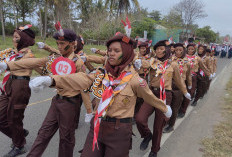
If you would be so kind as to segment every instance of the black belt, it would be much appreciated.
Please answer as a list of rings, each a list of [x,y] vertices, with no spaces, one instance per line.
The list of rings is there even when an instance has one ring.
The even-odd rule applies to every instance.
[[[80,94],[77,95],[72,97],[60,96],[62,95],[57,94],[56,97],[56,99],[60,99],[70,101],[68,102],[74,103],[73,100],[74,99],[81,97],[80,96]]]
[[[12,79],[25,80],[29,80],[30,82],[30,77],[28,76],[20,76],[10,75],[10,77],[8,78]]]
[[[151,87],[152,90],[156,91],[160,91],[160,88]],[[165,89],[166,92],[171,92],[171,90],[169,90]]]
[[[131,123],[132,122],[132,118],[121,118],[123,119],[118,119],[121,123]],[[102,119],[103,121],[112,122],[116,122],[117,121],[117,118],[113,118],[106,116],[108,117],[106,117]]]

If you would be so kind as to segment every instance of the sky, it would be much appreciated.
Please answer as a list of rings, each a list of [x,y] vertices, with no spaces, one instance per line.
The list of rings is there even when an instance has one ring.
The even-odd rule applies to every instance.
[[[205,6],[205,11],[208,16],[203,19],[198,20],[197,19],[196,24],[198,24],[200,28],[208,25],[211,26],[212,30],[216,32],[219,32],[221,36],[224,36],[228,34],[232,37],[232,0],[198,0],[203,2]],[[166,15],[172,7],[174,5],[181,1],[182,0],[138,0],[141,6],[148,9],[148,11],[156,10],[161,11],[162,15]]]

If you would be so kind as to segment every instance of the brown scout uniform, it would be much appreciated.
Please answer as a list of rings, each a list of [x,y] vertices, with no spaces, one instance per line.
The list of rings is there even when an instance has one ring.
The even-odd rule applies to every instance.
[[[205,76],[202,76],[200,73],[200,68],[197,74],[197,84],[196,95],[194,101],[195,102],[197,102],[200,98],[204,98],[203,97],[207,91],[207,89],[210,73],[211,75],[211,70],[209,69],[212,69],[210,65],[210,62],[209,57],[205,56],[201,58],[202,61],[206,68],[207,68],[209,72],[208,75],[206,72]],[[203,70],[202,68],[201,70]]]
[[[22,69],[18,70],[12,70],[11,73],[10,77],[6,83],[5,89],[6,93],[5,91],[0,97],[0,131],[12,139],[14,146],[20,148],[24,146],[26,142],[24,135],[23,125],[24,113],[26,107],[29,102],[30,97],[31,95],[31,91],[29,87],[29,83],[30,77],[32,73],[32,69]],[[23,62],[24,62],[25,59],[29,58],[33,58],[34,56],[29,48],[24,48],[19,52],[23,54],[23,58],[17,58],[14,60],[19,60]]]
[[[171,107],[172,109],[172,115],[168,122],[169,126],[173,127],[175,124],[176,119],[178,114],[179,108],[180,108],[182,103],[189,103],[190,101],[191,100],[187,99],[175,84],[174,80],[173,82],[172,99]],[[192,82],[191,69],[190,64],[187,58],[186,57],[182,59],[181,58],[177,58],[175,55],[172,57],[172,61],[176,63],[178,65],[180,72],[181,70],[181,64],[183,64],[183,71],[181,76],[183,80],[186,84],[186,86],[192,86]]]
[[[190,89],[188,89],[188,91],[190,94],[193,100],[197,86],[197,75],[199,71],[200,68],[208,77],[210,75],[210,71],[209,70],[204,64],[202,60],[199,56],[195,55],[192,55],[195,57],[193,61],[191,62],[193,62],[193,66],[191,66],[192,80],[192,88]],[[189,100],[184,98],[184,99],[179,111],[185,114],[187,109],[190,102]]]
[[[211,57],[213,58],[213,73],[216,73],[217,69],[217,60],[218,60],[215,56]]]
[[[89,93],[87,92],[82,91],[81,94],[81,98],[80,105],[82,105],[82,101],[83,101],[86,109],[87,110],[91,111],[92,109],[91,105],[92,105]],[[59,50],[56,49],[45,44],[44,48],[42,48],[52,53],[60,54]],[[87,61],[84,63],[85,65],[89,70],[89,71],[93,71],[94,69],[94,67]],[[83,54],[83,55],[87,57],[87,55],[81,51],[79,52]],[[85,70],[83,67],[82,72],[85,72]],[[77,123],[78,124],[79,122],[79,117]],[[78,54],[79,56],[79,53]],[[80,116],[80,113],[79,114]]]
[[[136,121],[137,127],[140,133],[142,138],[148,137],[151,133],[150,129],[148,127],[148,119],[153,112],[155,111],[155,117],[153,127],[152,146],[151,151],[156,153],[159,151],[163,127],[164,127],[166,123],[166,119],[160,111],[149,105],[150,102],[148,103],[145,102],[141,107],[139,111],[136,116]],[[172,62],[170,58],[169,60],[168,67],[164,75],[165,83],[166,97],[166,101],[167,105],[170,105],[172,100],[172,92],[171,94],[172,86],[172,80],[174,79],[175,82],[177,86],[182,92],[184,94],[188,93],[184,82],[180,75],[179,69],[176,63]],[[158,69],[154,70],[153,68],[150,68],[150,85],[149,83],[150,88],[157,97],[160,97],[160,85],[161,73],[157,73]],[[159,61],[158,59],[152,58],[150,64],[151,66],[155,65],[157,67],[157,63],[164,65],[164,62]]]
[[[141,56],[139,52],[135,52],[136,54],[134,60],[135,61],[137,59],[141,59],[142,63],[142,65],[140,69],[138,70],[136,70],[141,78],[145,79],[148,83],[148,77],[150,65],[149,59],[151,58],[147,55],[145,56]],[[138,112],[140,108],[144,102],[144,100],[143,99],[138,97],[136,101],[135,110],[135,114],[134,114],[135,116]]]
[[[162,114],[168,110],[163,102],[163,101],[154,96],[152,92],[146,84],[141,85],[141,79],[135,71],[130,65],[123,70],[129,72],[130,71],[133,75],[131,79],[128,83],[126,87],[117,95],[116,95],[113,103],[108,109],[106,118],[102,119],[99,134],[98,140],[99,150],[95,148],[95,151],[92,151],[93,133],[94,127],[92,118],[90,130],[85,143],[84,149],[81,156],[84,157],[129,157],[129,150],[131,146],[132,127],[131,120],[134,114],[135,103],[137,97],[142,97],[145,101],[150,103],[154,107],[160,110]],[[93,74],[87,75],[83,73],[79,73],[63,76],[52,76],[55,82],[58,92],[64,94],[74,91],[78,94],[81,90],[91,86],[97,74]]]
[[[59,153],[59,157],[73,157],[73,151],[75,144],[75,133],[76,123],[79,116],[78,114],[80,109],[80,92],[78,93],[70,88],[69,92],[65,93],[60,92],[60,90],[57,91],[57,95],[53,97],[50,108],[40,129],[37,137],[31,149],[31,150],[27,156],[30,157],[40,157],[43,153],[47,146],[50,140],[59,128],[60,136]],[[48,61],[48,57],[44,58],[38,58],[28,59],[24,61],[12,62],[8,62],[8,66],[11,70],[18,69],[31,69],[35,67],[44,67]],[[77,70],[77,72],[82,71],[83,62],[79,56],[73,53],[71,53],[68,58],[72,60],[75,58],[78,60],[75,63]]]

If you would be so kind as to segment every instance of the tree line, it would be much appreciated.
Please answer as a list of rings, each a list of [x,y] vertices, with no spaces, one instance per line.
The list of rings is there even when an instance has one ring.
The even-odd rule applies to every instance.
[[[20,25],[24,25],[30,23],[32,24],[37,36],[39,36],[44,40],[55,32],[54,25],[55,21],[60,21],[63,27],[75,30],[79,34],[80,34],[86,39],[90,39],[98,41],[107,39],[118,31],[123,32],[123,27],[121,23],[121,19],[125,19],[127,15],[131,21],[132,29],[132,37],[139,36],[143,37],[144,30],[148,31],[148,38],[151,38],[154,34],[154,25],[157,24],[164,26],[166,28],[167,34],[171,35],[173,29],[183,29],[182,36],[183,40],[185,40],[192,36],[197,36],[203,39],[207,42],[214,42],[218,39],[219,34],[212,31],[208,25],[206,34],[199,30],[198,25],[195,24],[196,20],[207,16],[204,10],[204,4],[199,0],[182,0],[171,8],[168,14],[162,15],[160,11],[154,10],[149,12],[146,8],[142,8],[138,1],[139,0],[25,0],[0,0],[0,6],[1,28],[0,32],[2,35],[4,40],[5,35],[11,35],[14,29]],[[191,33],[187,34],[189,30]]]

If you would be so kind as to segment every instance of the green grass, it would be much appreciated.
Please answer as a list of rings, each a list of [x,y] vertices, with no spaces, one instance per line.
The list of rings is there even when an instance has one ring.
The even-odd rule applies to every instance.
[[[222,104],[222,114],[224,118],[224,120],[214,127],[213,136],[212,138],[207,138],[203,139],[202,143],[204,147],[204,153],[203,157],[232,157],[232,111],[232,77],[231,80],[228,82],[226,90],[227,97],[225,98],[225,102],[226,103]]]

